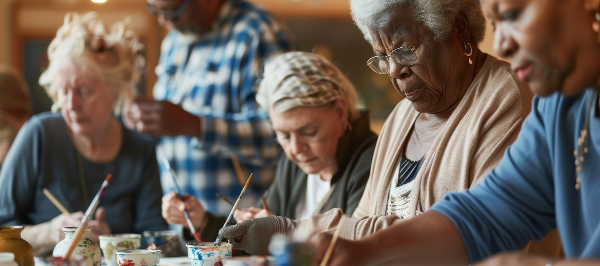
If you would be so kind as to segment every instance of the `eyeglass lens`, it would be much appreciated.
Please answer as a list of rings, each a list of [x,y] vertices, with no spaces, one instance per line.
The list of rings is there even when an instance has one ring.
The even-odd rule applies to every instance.
[[[397,63],[404,66],[411,66],[415,64],[417,60],[415,53],[408,47],[401,47],[401,48],[394,50],[388,57],[380,56],[370,58],[367,63],[372,70],[377,73],[382,74],[388,74],[390,66],[389,65],[389,58],[393,59]]]
[[[178,19],[185,10],[191,1],[192,0],[186,0],[178,6],[176,10],[172,11],[157,11],[157,7],[156,9],[152,4],[148,3],[148,12],[156,16],[161,15],[167,18],[174,19]]]

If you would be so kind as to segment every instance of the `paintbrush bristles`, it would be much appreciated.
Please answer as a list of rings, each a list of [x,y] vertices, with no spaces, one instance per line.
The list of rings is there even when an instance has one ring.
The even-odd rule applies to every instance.
[[[86,229],[87,227],[87,222],[85,222],[80,226],[79,226],[73,235],[70,242],[68,247],[63,257],[63,259],[68,260],[72,254],[74,250]]]
[[[43,192],[48,198],[62,213],[66,215],[70,215],[70,212],[58,201],[48,189],[45,188],[44,187]]]

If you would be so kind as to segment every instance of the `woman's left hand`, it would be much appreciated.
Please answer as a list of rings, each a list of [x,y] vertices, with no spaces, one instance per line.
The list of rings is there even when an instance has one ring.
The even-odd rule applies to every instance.
[[[90,234],[90,239],[98,243],[100,235],[109,234],[111,233],[111,229],[110,227],[105,220],[105,211],[103,207],[99,207],[96,211],[95,216],[95,220],[92,220],[88,222],[88,227],[92,227]]]
[[[258,218],[270,216],[274,216],[275,214],[269,210],[265,209],[261,209],[254,217],[254,218]]]
[[[368,251],[371,247],[376,248],[372,246],[363,244],[364,241],[351,241],[339,238],[338,238],[328,261],[326,265],[330,266],[347,265],[369,265],[374,263],[369,261],[369,255],[373,253]],[[320,265],[323,259],[332,239],[332,235],[325,233],[319,233],[310,237],[307,244],[312,246],[314,248],[313,265]]]
[[[251,207],[247,209],[237,209],[234,214],[234,219],[239,223],[243,221],[253,219],[265,217],[269,216],[273,216],[275,215],[273,212],[255,207]]]
[[[542,265],[552,264],[554,260],[550,258],[539,256],[528,255],[522,252],[512,252],[508,253],[502,253],[498,255],[493,256],[480,262],[474,265],[479,266],[494,266],[507,265],[516,266],[539,265],[544,266]]]

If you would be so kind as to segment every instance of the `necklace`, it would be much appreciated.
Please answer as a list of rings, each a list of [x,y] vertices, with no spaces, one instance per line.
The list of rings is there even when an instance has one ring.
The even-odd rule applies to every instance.
[[[584,155],[588,153],[589,122],[590,118],[590,114],[592,111],[593,103],[596,98],[596,92],[592,92],[588,105],[586,117],[583,127],[581,131],[580,136],[577,141],[577,148],[574,152],[576,169],[576,180],[575,189],[578,190],[580,189],[580,178],[583,167]]]
[[[85,177],[82,160],[81,156],[77,150],[76,151],[78,162],[78,166],[80,181],[82,189],[83,198],[84,202],[84,206],[89,206],[89,198],[87,194],[87,189]]]

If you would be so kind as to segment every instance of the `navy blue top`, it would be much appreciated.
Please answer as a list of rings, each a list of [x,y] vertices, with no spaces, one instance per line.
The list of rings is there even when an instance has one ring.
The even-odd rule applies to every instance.
[[[163,230],[169,227],[161,215],[161,201],[162,193],[156,160],[154,144],[140,135],[123,128],[123,141],[121,149],[115,160],[109,163],[93,163],[81,156],[88,199],[84,199],[76,149],[68,135],[65,122],[60,113],[44,113],[32,117],[21,129],[9,151],[0,173],[0,225],[38,224],[49,221],[61,213],[41,191],[46,187],[70,212],[85,211],[88,206],[83,202],[91,202],[107,175],[112,172],[113,177],[99,203],[106,211],[105,218],[113,233],[138,233],[148,230]]]
[[[582,96],[566,98],[556,94],[546,98],[534,98],[532,111],[523,124],[520,134],[515,142],[506,152],[498,167],[489,173],[479,185],[462,193],[450,193],[440,202],[432,207],[432,210],[439,212],[450,218],[459,230],[472,262],[502,251],[519,249],[525,246],[530,239],[538,240],[558,226],[565,254],[569,258],[600,258],[600,114],[597,114],[597,98],[593,106],[589,132],[588,151],[584,158],[580,190],[575,190],[576,174],[574,151],[577,147],[577,141],[584,123],[592,90],[587,90]]]

